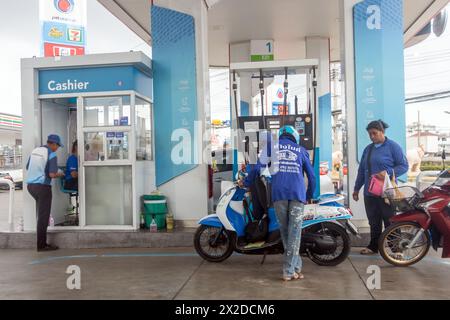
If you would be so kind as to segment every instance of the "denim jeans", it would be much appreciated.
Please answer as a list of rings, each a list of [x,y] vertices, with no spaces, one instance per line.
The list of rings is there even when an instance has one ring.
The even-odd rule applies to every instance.
[[[283,274],[284,277],[292,277],[294,273],[298,273],[302,271],[302,261],[300,255],[301,233],[304,209],[304,204],[297,201],[276,201],[274,204],[276,214],[280,229],[281,236],[284,247]]]

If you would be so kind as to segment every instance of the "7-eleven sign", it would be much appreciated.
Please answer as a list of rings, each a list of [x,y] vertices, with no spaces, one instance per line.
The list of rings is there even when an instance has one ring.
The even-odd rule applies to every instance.
[[[82,30],[79,29],[69,28],[67,30],[67,36],[69,41],[73,42],[82,43],[83,41],[83,35]]]

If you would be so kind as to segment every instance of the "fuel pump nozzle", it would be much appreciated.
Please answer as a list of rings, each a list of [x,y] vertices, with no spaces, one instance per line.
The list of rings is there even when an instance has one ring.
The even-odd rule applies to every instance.
[[[264,77],[262,69],[260,69],[260,80],[259,85],[261,100],[262,115],[263,127],[264,131],[266,129],[266,125],[265,121],[264,102],[265,91],[264,84]]]
[[[284,71],[285,71],[285,77],[283,86],[284,88],[284,98],[282,114],[282,123],[281,127],[285,126],[285,116],[289,113],[287,105],[287,98],[289,91],[288,72],[288,68],[286,67]]]

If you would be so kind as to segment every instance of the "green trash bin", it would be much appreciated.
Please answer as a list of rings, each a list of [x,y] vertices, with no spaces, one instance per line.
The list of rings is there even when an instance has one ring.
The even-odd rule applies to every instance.
[[[165,196],[159,195],[146,195],[143,197],[144,207],[144,211],[146,227],[149,228],[152,220],[154,218],[157,225],[158,230],[165,229],[166,225],[166,216],[168,212],[167,205],[167,201]]]

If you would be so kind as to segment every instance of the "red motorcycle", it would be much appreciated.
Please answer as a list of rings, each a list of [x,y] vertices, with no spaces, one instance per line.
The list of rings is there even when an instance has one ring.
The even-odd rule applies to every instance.
[[[432,185],[422,192],[415,188],[411,187],[402,187],[386,190],[386,200],[398,214],[391,219],[392,224],[386,229],[380,238],[379,243],[380,253],[384,260],[395,266],[404,267],[410,266],[422,260],[427,254],[431,246],[436,250],[443,248],[442,258],[450,258],[450,169],[442,172],[438,178]]]

